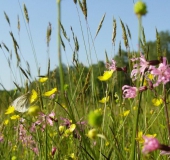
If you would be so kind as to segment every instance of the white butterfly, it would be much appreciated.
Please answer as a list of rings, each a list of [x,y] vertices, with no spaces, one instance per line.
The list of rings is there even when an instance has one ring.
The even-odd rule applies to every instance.
[[[11,106],[13,106],[14,107],[16,111],[21,112],[26,112],[28,109],[30,105],[30,102],[29,101],[31,93],[29,92],[27,92],[27,93],[17,98],[12,102]]]

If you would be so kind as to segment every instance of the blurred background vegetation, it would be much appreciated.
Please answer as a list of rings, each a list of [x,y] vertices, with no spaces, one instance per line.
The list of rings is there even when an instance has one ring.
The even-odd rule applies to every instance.
[[[92,98],[97,99],[101,99],[105,94],[106,83],[102,82],[97,79],[97,77],[103,74],[103,73],[106,69],[105,65],[108,60],[106,55],[106,59],[102,61],[100,61],[96,64],[92,64],[92,65],[88,67],[83,65],[78,59],[73,59],[73,65],[71,66],[67,66],[63,63],[64,75],[64,79],[66,87],[70,87],[69,84],[72,84],[71,89],[75,90],[77,86],[78,86],[77,91],[77,95],[76,96],[77,100],[81,100],[85,97],[89,97],[91,102],[93,102]],[[162,56],[167,56],[168,61],[170,62],[170,32],[168,31],[162,31],[156,34],[159,37],[155,38],[158,40],[152,41],[148,41],[145,45],[141,47],[141,52],[148,55],[148,60],[153,60],[158,59],[159,55],[158,54],[158,45],[162,46],[161,47],[161,50]],[[130,77],[129,77],[122,72],[117,72],[115,76],[113,78],[114,83],[112,91],[109,91],[109,94],[113,95],[117,93],[121,94],[121,87],[126,84],[130,84]],[[15,96],[17,91],[17,86],[15,90],[8,91],[4,89],[0,91],[0,107],[4,109],[8,107],[12,100]],[[128,53],[128,51],[122,50],[120,46],[120,48],[118,52],[113,58],[116,62],[118,67],[128,67],[128,55],[133,55],[131,54],[137,53],[135,51]],[[50,77],[50,85],[53,86],[57,83],[57,88],[60,88],[60,86],[59,67],[56,67],[56,69],[47,73],[47,76]],[[94,77],[93,78],[95,86],[91,86],[90,80],[89,80],[92,75]],[[79,86],[77,85],[80,75],[81,77],[81,81]],[[30,86],[30,87],[35,85],[35,82],[32,82]],[[129,73],[129,68],[127,68],[127,72]],[[95,95],[94,95],[90,93],[94,93],[95,91]],[[24,89],[24,87],[22,88],[20,89]],[[2,83],[1,86],[3,87]],[[159,42],[157,41],[160,40]]]

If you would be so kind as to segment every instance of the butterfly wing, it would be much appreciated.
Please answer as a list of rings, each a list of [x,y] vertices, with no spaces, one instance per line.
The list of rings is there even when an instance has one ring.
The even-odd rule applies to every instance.
[[[29,92],[19,97],[13,101],[11,105],[14,107],[16,111],[21,112],[26,112],[28,110],[29,106],[29,99],[30,93]]]

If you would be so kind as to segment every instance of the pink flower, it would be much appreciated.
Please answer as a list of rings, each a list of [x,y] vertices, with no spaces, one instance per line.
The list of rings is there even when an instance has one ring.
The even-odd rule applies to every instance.
[[[126,85],[125,84],[122,88],[123,92],[123,97],[126,98],[135,98],[137,94],[137,90],[139,90],[135,87],[133,87]]]
[[[116,68],[116,64],[115,60],[112,59],[111,61],[111,65],[110,63],[106,63],[106,69],[107,67],[110,71],[111,70],[115,71],[117,67]]]
[[[144,144],[142,152],[145,154],[149,153],[150,152],[154,151],[158,149],[160,149],[160,145],[158,140],[154,137],[151,137],[143,136],[144,142]]]
[[[39,154],[39,150],[38,147],[33,147],[32,149],[35,154],[38,155]]]
[[[48,115],[47,116],[47,122],[50,126],[54,126],[53,125],[55,114],[56,113],[52,112]]]
[[[53,147],[51,153],[51,154],[53,157],[57,149],[56,147]]]
[[[4,139],[3,135],[0,135],[0,142],[3,142],[4,140]]]
[[[141,54],[142,55],[138,58],[132,58],[131,61],[133,62],[137,61],[137,63],[133,65],[133,69],[131,73],[131,76],[132,80],[136,80],[137,78],[137,76],[139,73],[143,75],[141,76],[143,76],[146,70],[149,66],[149,62],[147,61],[146,61],[145,57]],[[138,62],[139,60],[139,64]]]
[[[164,85],[170,81],[170,67],[167,63],[167,61],[166,57],[163,57],[163,62],[159,64],[159,67],[158,68],[154,67],[155,66],[150,67],[151,73],[152,74],[157,77],[157,81],[153,86],[155,87],[162,83],[163,85],[164,83]]]

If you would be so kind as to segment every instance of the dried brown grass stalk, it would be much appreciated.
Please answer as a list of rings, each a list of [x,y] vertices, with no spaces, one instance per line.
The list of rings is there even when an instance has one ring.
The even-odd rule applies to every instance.
[[[21,93],[21,87],[20,89],[19,85],[16,85],[18,84],[13,81],[14,84]]]
[[[20,23],[19,14],[17,17],[18,21],[17,26],[19,33],[20,31]]]
[[[106,63],[109,63],[109,60],[108,55],[106,49],[105,51]]]
[[[7,21],[10,27],[10,21],[8,15],[7,16],[6,12],[4,12],[5,18]]]
[[[48,67],[47,74],[49,78],[50,75],[50,59],[48,59]]]
[[[66,32],[61,22],[60,21],[60,26],[63,34],[66,39],[70,42],[70,40],[67,36]]]
[[[27,68],[26,72],[27,72],[30,77],[31,77],[31,75],[30,66],[28,62],[26,62]]]
[[[83,13],[86,19],[87,19],[87,9],[86,0],[82,0],[83,8]]]
[[[126,27],[128,34],[128,35],[131,40],[131,33],[129,28],[127,24],[126,23]]]
[[[116,21],[113,17],[113,27],[112,38],[112,42],[114,45],[116,37],[116,32],[117,26]]]
[[[161,54],[161,42],[159,34],[156,28],[156,38],[157,52],[158,57],[159,59],[162,55]]]
[[[125,27],[124,24],[120,18],[120,20],[123,33],[124,44],[127,49],[129,47],[128,40]]]
[[[65,52],[65,45],[62,39],[61,34],[60,37],[61,44]]]
[[[7,51],[8,53],[9,51],[9,49],[8,48],[4,42],[2,42],[2,43],[4,47]]]
[[[102,18],[99,24],[98,28],[96,32],[95,38],[96,38],[102,26],[103,22],[105,18],[106,13],[105,13]]]
[[[14,47],[15,55],[16,53],[17,63],[17,67],[18,65],[19,67],[20,59],[18,52],[19,46],[17,42],[14,37],[12,32],[10,32],[11,37],[12,37]]]
[[[27,23],[29,23],[29,18],[28,11],[25,4],[23,4],[24,13]]]
[[[21,71],[28,80],[29,80],[29,78],[26,72],[20,67],[19,67]]]
[[[119,42],[119,55],[121,58],[122,53],[121,55],[121,42]]]
[[[47,45],[49,48],[49,43],[51,39],[52,28],[51,27],[51,23],[49,21],[49,24],[47,28],[46,39],[47,37]]]

